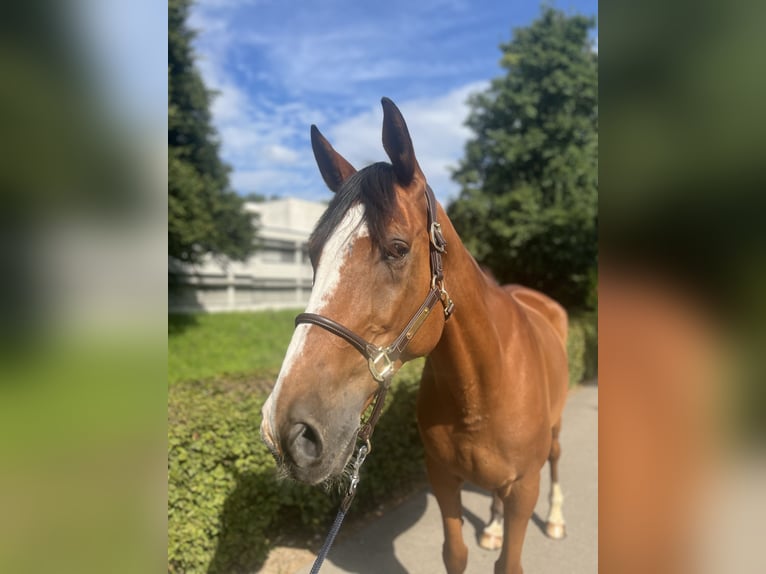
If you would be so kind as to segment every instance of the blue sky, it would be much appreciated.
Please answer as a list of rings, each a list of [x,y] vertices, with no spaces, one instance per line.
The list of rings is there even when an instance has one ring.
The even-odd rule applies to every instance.
[[[212,107],[214,122],[221,138],[223,159],[232,166],[231,185],[239,192],[323,200],[331,197],[315,167],[309,139],[309,125],[315,123],[339,152],[358,168],[387,159],[381,145],[381,96],[391,97],[401,109],[409,126],[418,159],[439,199],[444,203],[458,194],[458,188],[450,179],[449,167],[457,165],[471,131],[463,126],[467,113],[466,98],[501,73],[499,43],[510,41],[512,28],[527,25],[541,13],[539,2],[444,0],[367,2],[346,0],[197,0],[188,24],[199,32],[195,44],[199,66],[208,87],[220,92]],[[576,0],[555,5],[568,13],[597,14],[597,0]]]

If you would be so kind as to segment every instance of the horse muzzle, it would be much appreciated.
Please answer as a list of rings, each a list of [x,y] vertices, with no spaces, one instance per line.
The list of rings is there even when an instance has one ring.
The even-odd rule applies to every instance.
[[[286,421],[277,427],[272,426],[269,414],[264,407],[260,431],[262,441],[274,457],[281,471],[287,476],[297,481],[309,484],[317,484],[343,472],[347,461],[351,456],[355,442],[356,432],[337,429],[341,432],[322,431],[320,424],[309,417],[303,417],[298,420]],[[344,446],[336,448],[338,443]]]

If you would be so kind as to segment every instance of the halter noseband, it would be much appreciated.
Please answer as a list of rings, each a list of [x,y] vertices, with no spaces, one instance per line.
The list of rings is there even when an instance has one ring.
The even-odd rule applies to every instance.
[[[341,338],[349,343],[367,359],[370,373],[380,386],[380,390],[386,390],[391,383],[395,363],[401,356],[412,339],[430,314],[438,300],[444,307],[445,320],[449,318],[455,307],[444,286],[442,259],[447,243],[441,232],[441,226],[436,220],[436,201],[430,186],[426,185],[426,196],[430,255],[431,287],[426,299],[396,339],[387,347],[380,347],[368,341],[332,319],[313,313],[300,313],[295,320],[295,326],[308,323],[316,325]]]

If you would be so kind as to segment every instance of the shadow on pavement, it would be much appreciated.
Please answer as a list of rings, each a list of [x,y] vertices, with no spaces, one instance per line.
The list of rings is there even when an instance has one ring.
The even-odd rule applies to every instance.
[[[485,527],[489,520],[490,516],[491,495],[489,492],[479,488],[469,483],[464,483],[463,490],[485,495],[487,498],[487,511],[486,518],[483,519],[472,512],[464,506],[464,516],[472,526],[475,532],[475,537],[477,544]],[[531,517],[531,521],[546,537],[546,523],[535,511]]]
[[[397,512],[389,512],[382,518],[369,525],[361,527],[354,533],[355,525],[348,524],[351,544],[340,543],[330,553],[328,559],[329,565],[348,572],[363,572],[367,574],[406,574],[410,571],[397,559],[395,548],[396,539],[407,532],[425,513],[427,502],[427,489],[422,489],[408,500]],[[332,568],[322,568],[329,573],[336,571]]]

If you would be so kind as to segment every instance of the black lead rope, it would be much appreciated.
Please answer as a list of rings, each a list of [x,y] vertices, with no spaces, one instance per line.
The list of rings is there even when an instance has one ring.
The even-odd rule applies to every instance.
[[[341,507],[334,521],[322,547],[311,569],[310,574],[318,574],[321,567],[332,545],[346,515],[346,511]]]
[[[355,497],[360,478],[360,470],[371,449],[370,439],[378,419],[382,411],[391,377],[389,375],[387,382],[378,393],[368,422],[362,426],[358,434],[358,439],[363,442],[357,451],[352,470],[349,487],[333,523],[311,569],[310,574],[318,574],[320,569],[332,546],[348,511]]]
[[[348,510],[354,498],[359,481],[359,471],[369,451],[367,442],[358,449],[352,473],[349,489],[342,503],[334,521],[312,567],[310,574],[318,574],[321,567],[333,544]]]

